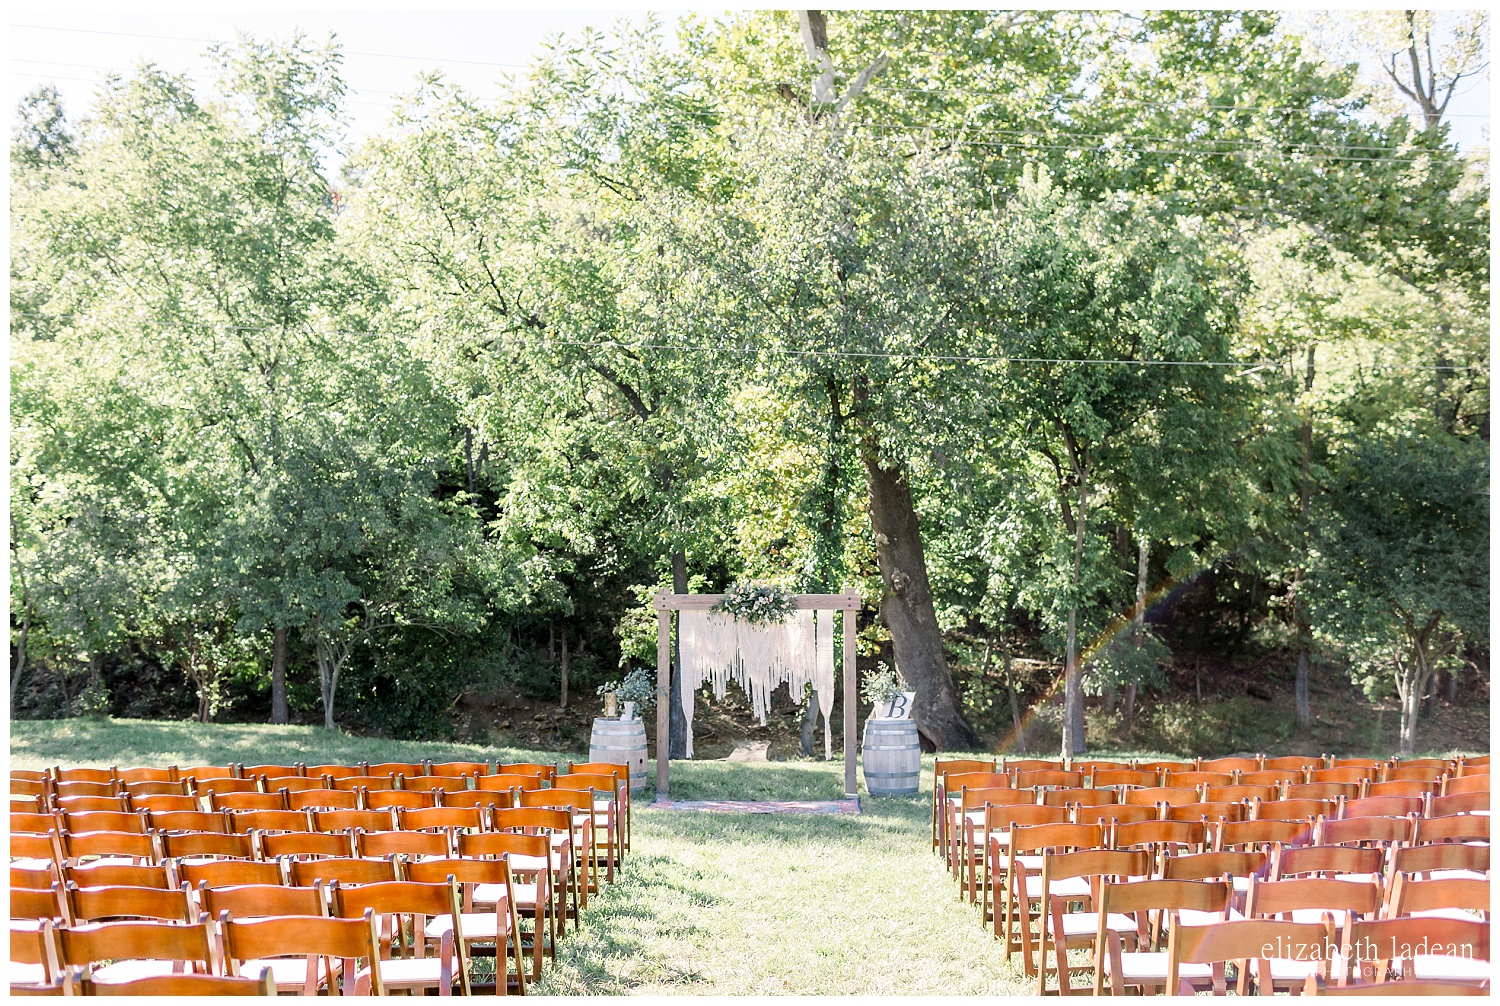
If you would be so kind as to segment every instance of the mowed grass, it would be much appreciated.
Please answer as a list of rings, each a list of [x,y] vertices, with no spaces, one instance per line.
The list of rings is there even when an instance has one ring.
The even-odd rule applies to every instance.
[[[862,799],[863,812],[856,816],[749,815],[648,809],[651,789],[634,797],[633,849],[615,883],[594,897],[534,991],[540,994],[965,994],[1012,995],[1024,992],[1018,960],[1007,962],[930,847],[930,755],[919,797]],[[350,737],[313,728],[75,719],[11,724],[12,765],[31,769],[55,765],[130,765],[445,760],[558,761],[570,757],[553,752]],[[671,796],[677,800],[838,800],[843,792],[842,760],[827,763],[672,763]]]

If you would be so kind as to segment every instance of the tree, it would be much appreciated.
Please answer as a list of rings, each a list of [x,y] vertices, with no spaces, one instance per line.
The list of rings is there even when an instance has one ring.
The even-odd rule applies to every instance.
[[[1483,639],[1488,631],[1488,467],[1482,445],[1409,435],[1390,440],[1368,439],[1357,444],[1338,460],[1323,509],[1311,576],[1314,612],[1321,636],[1348,654],[1351,674],[1374,697],[1394,687],[1401,705],[1401,754],[1415,753],[1420,702],[1434,670],[1453,655],[1464,639]]]

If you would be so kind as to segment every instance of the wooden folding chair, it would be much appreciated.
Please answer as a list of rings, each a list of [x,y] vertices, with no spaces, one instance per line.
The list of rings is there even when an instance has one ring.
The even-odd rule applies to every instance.
[[[1136,761],[1134,768],[1139,771],[1147,771],[1156,772],[1159,777],[1162,773],[1171,772],[1196,771],[1198,761]]]
[[[115,779],[123,784],[146,782],[177,782],[181,781],[175,767],[162,768],[158,767],[133,767],[123,769],[115,768]]]
[[[1310,846],[1298,848],[1281,848],[1272,854],[1271,879],[1278,881],[1295,877],[1337,877],[1349,881],[1367,882],[1372,881],[1383,882],[1384,850],[1351,846]]]
[[[1284,768],[1282,769],[1265,769],[1253,772],[1242,772],[1239,776],[1239,785],[1248,785],[1271,786],[1278,788],[1283,788],[1290,785],[1298,785],[1305,782],[1306,774],[1305,770]]]
[[[1108,827],[1111,822],[1126,824],[1159,820],[1159,808],[1130,805],[1112,804],[1099,806],[1072,805],[1069,809],[1072,822],[1080,824],[1098,824]]]
[[[1406,778],[1370,784],[1367,788],[1365,796],[1369,798],[1396,797],[1411,797],[1423,799],[1440,791],[1442,786],[1442,780],[1437,778],[1425,779]]]
[[[129,793],[116,781],[112,780],[107,782],[56,782],[52,784],[52,795],[56,798],[101,797],[116,798]]]
[[[550,844],[546,836],[511,833],[472,834],[466,833],[458,836],[459,857],[467,859],[503,859],[508,863],[512,879],[508,893],[513,901],[518,919],[525,920],[529,911],[533,925],[531,945],[532,969],[527,981],[539,981],[544,957],[555,957],[558,935],[554,909],[555,900],[551,885]],[[503,892],[487,885],[479,885],[473,893],[473,904],[484,905]],[[522,883],[514,878],[528,875],[532,877],[531,883]],[[517,940],[523,939],[522,931],[517,931]]]
[[[514,885],[507,859],[451,859],[417,861],[407,864],[408,878],[413,881],[424,883],[446,882],[450,876],[456,880],[462,894],[461,913],[458,917],[463,940],[471,951],[475,944],[494,945],[496,962],[496,992],[503,995],[507,991],[510,964],[502,963],[508,958],[515,968],[516,987],[525,995],[527,978],[523,956],[519,916],[513,891]],[[454,922],[445,918],[429,921],[426,932],[429,938],[440,938],[443,932],[452,928]],[[494,904],[494,910],[487,912],[476,911],[476,904]]]
[[[1391,874],[1402,873],[1417,875],[1419,879],[1440,879],[1458,877],[1487,880],[1489,872],[1489,846],[1466,844],[1429,844],[1427,845],[1395,848],[1391,854]]]
[[[1333,768],[1311,770],[1308,774],[1307,784],[1326,783],[1351,783],[1363,787],[1379,779],[1380,766],[1371,765],[1369,766],[1344,766]]]
[[[175,768],[176,778],[197,780],[199,790],[205,788],[202,784],[208,781],[232,780],[238,778],[236,767],[232,765],[224,766],[195,766],[183,768]]]
[[[1303,996],[1330,996],[1337,997],[1360,996],[1400,997],[1457,996],[1490,996],[1489,982],[1475,984],[1437,981],[1415,981],[1371,983],[1343,986],[1331,985],[1320,977],[1309,978],[1302,991]]]
[[[368,810],[391,810],[401,808],[411,809],[436,807],[438,803],[438,795],[436,791],[428,790],[379,790],[373,791],[365,790],[360,793]]]
[[[488,792],[507,792],[517,789],[535,789],[540,788],[541,774],[509,773],[501,773],[474,777],[475,789]]]
[[[1123,791],[1123,802],[1128,805],[1156,807],[1164,803],[1170,806],[1199,802],[1199,794],[1196,789],[1175,787],[1144,787],[1133,789]]]
[[[992,805],[984,807],[984,842],[985,869],[983,886],[982,921],[994,923],[994,934],[997,939],[1001,936],[1001,906],[1009,898],[1009,848],[1011,829],[1016,826],[1070,823],[1070,812],[1065,808],[1046,807],[1034,804]]]
[[[1197,917],[1226,920],[1234,894],[1228,881],[1186,881],[1148,880],[1100,884],[1097,909],[1100,924],[1096,933],[1094,955],[1094,995],[1102,995],[1106,982],[1113,995],[1124,995],[1127,988],[1138,988],[1144,993],[1167,988],[1169,965],[1168,955],[1161,947],[1162,933],[1177,926],[1175,916],[1183,912],[1196,913]],[[1118,914],[1132,917],[1136,922],[1135,952],[1124,952],[1125,940],[1117,929],[1108,927],[1107,921]],[[1213,975],[1209,966],[1179,965],[1179,977],[1208,980]]]
[[[551,888],[554,894],[555,905],[553,916],[556,921],[559,939],[566,936],[566,924],[570,914],[569,901],[571,896],[571,915],[576,919],[579,907],[572,839],[572,818],[569,810],[549,808],[500,808],[491,811],[491,823],[495,831],[547,836],[551,851],[549,859],[552,872]],[[535,868],[535,864],[521,857],[512,856],[516,869]]]
[[[44,869],[61,863],[63,856],[60,836],[56,830],[50,829],[44,834],[26,833],[11,833],[10,838],[10,851],[13,866],[17,866]]]
[[[1327,767],[1331,768],[1344,767],[1356,767],[1372,769],[1378,772],[1386,765],[1386,761],[1377,759],[1353,757],[1327,756]]]
[[[1045,912],[1041,872],[1044,851],[1065,852],[1103,849],[1104,831],[1099,826],[1063,823],[1027,826],[1016,824],[1010,830],[1004,903],[996,906],[1004,933],[1006,959],[1013,946],[1020,948],[1025,975],[1037,975],[1037,963],[1033,960],[1032,903],[1039,905],[1036,915],[1038,923]],[[1080,881],[1070,885],[1064,883],[1053,893],[1079,899],[1090,899],[1092,893],[1087,883]]]
[[[445,807],[486,809],[492,807],[511,807],[516,805],[516,790],[491,791],[479,789],[455,792],[429,791],[440,799],[439,806]]]
[[[994,771],[994,761],[964,760],[944,760],[945,768],[935,776],[934,805],[934,821],[935,835],[952,872],[956,837],[952,826],[957,794],[965,787],[976,789],[1011,788],[1012,774]],[[1033,794],[1031,801],[1036,802]]]
[[[1406,760],[1394,759],[1384,767],[1380,781],[1407,779],[1434,779],[1455,772],[1455,762],[1448,759],[1427,758]]]
[[[1479,793],[1490,794],[1489,775],[1485,774],[1469,775],[1460,777],[1452,776],[1444,778],[1440,792],[1441,797],[1463,793]]]
[[[257,834],[262,857],[268,860],[326,858],[348,858],[354,856],[353,841],[350,832],[319,832],[277,832]]]
[[[318,765],[316,766],[304,766],[303,770],[305,775],[313,777],[325,777],[336,780],[358,777],[367,774],[363,765]]]
[[[285,778],[290,777],[307,777],[306,766],[299,763],[294,765],[274,764],[239,766],[239,773],[242,778],[252,778],[260,776]]]
[[[360,810],[360,795],[366,791],[349,791],[320,787],[300,791],[284,789],[280,791],[288,808],[292,810]]]
[[[1408,917],[1435,917],[1471,920],[1489,921],[1490,909],[1490,884],[1487,879],[1455,878],[1421,880],[1408,873],[1397,872],[1393,874],[1382,915],[1387,918]]]
[[[300,832],[312,830],[308,811],[295,811],[284,809],[271,809],[269,810],[236,810],[227,812],[230,830],[235,833],[248,833],[253,830],[263,833],[272,832]]]
[[[333,788],[352,792],[358,789],[374,790],[396,790],[403,789],[402,777],[393,773],[384,776],[370,775],[354,775],[343,777],[332,777]]]
[[[405,860],[451,858],[454,852],[449,834],[441,831],[389,831],[367,832],[355,828],[354,835],[355,855],[364,859],[387,858],[395,854]]]
[[[496,764],[495,769],[495,774],[521,774],[539,777],[545,782],[550,785],[557,774],[556,766],[551,764],[537,763],[514,763],[510,764]]]
[[[342,991],[344,995],[386,995],[379,968],[371,968],[360,981],[353,976],[360,973],[359,961],[378,961],[379,953],[373,913],[367,910],[360,919],[339,919],[310,916],[281,916],[240,920],[226,912],[219,918],[228,970],[232,976],[239,976],[247,966],[257,971],[280,958],[299,958],[305,961],[303,995],[316,995],[319,986],[326,983],[331,994],[333,990],[332,976],[342,972],[345,978]],[[335,960],[341,964],[336,970],[333,964]]]
[[[1245,804],[1234,802],[1196,802],[1176,805],[1162,804],[1161,819],[1171,821],[1240,821],[1246,818],[1248,809]]]
[[[621,814],[618,798],[618,789],[615,777],[578,773],[571,773],[555,777],[552,787],[553,791],[569,791],[592,794],[590,814],[595,835],[603,834],[605,849],[603,860],[606,883],[613,883],[615,868],[618,862],[618,850],[623,840],[620,832]],[[599,861],[593,867],[597,875]],[[598,852],[596,843],[596,860]]]
[[[1245,803],[1252,799],[1273,800],[1279,795],[1277,786],[1236,784],[1224,786],[1205,786],[1202,791],[1202,803]]]
[[[1160,786],[1160,772],[1135,769],[1097,769],[1089,775],[1089,784],[1092,788],[1101,790],[1106,789],[1152,788]]]
[[[1269,881],[1252,878],[1246,905],[1246,916],[1250,918],[1268,918],[1301,923],[1329,923],[1335,945],[1351,920],[1376,918],[1379,914],[1384,895],[1378,882],[1354,883],[1325,878],[1317,878]],[[1304,987],[1308,977],[1320,971],[1308,962],[1283,959],[1270,963],[1271,989],[1294,993]],[[1341,957],[1324,963],[1329,966],[1320,972],[1326,977],[1341,977],[1346,963]]]
[[[226,888],[244,886],[279,886],[285,884],[285,874],[279,862],[238,859],[221,859],[196,861],[181,860],[175,863],[178,877],[197,891],[205,885],[215,888]]]
[[[469,790],[469,777],[459,776],[422,776],[415,778],[404,778],[404,786],[406,790],[423,791],[441,790],[446,793],[464,792]]]
[[[1054,759],[1020,759],[1002,758],[999,768],[1000,772],[1008,773],[1057,770],[1065,770],[1065,764],[1062,760]]]
[[[273,997],[277,994],[277,986],[270,968],[263,968],[258,977],[230,977],[217,975],[181,974],[153,976],[120,982],[103,982],[81,979],[80,984],[83,996],[139,996],[162,997],[193,996],[250,996]]]
[[[328,832],[341,832],[356,828],[361,828],[368,831],[395,829],[397,822],[396,815],[390,810],[315,810],[311,812],[312,826],[310,830]]]
[[[549,789],[545,790],[517,790],[516,794],[519,807],[548,807],[569,810],[573,826],[573,858],[578,874],[575,878],[581,906],[587,907],[589,893],[598,890],[599,885],[596,868],[598,855],[597,834],[593,826],[593,808],[591,795]]]
[[[1431,797],[1426,814],[1429,818],[1462,814],[1471,815],[1488,814],[1490,807],[1489,792],[1471,792]]]
[[[1389,848],[1396,843],[1409,844],[1415,831],[1416,817],[1360,817],[1330,820],[1324,816],[1316,820],[1314,845],[1351,845],[1373,848]]]
[[[43,919],[57,919],[67,923],[71,922],[61,884],[54,882],[48,889],[14,888],[10,890],[11,920],[32,920],[38,922]]]
[[[613,776],[616,781],[616,788],[619,800],[623,809],[624,827],[621,848],[623,863],[623,853],[629,852],[631,840],[631,795],[629,765],[604,762],[592,762],[590,763],[569,763],[567,771],[569,775],[575,773]]]
[[[240,920],[288,916],[328,916],[328,907],[324,884],[320,881],[306,887],[290,887],[273,884],[254,883],[223,886],[212,886],[204,880],[197,889],[201,907],[209,918],[221,918],[225,912]],[[305,962],[294,959],[284,959],[279,962],[267,961],[265,966],[271,967],[278,984],[302,987],[306,982]]]
[[[178,887],[178,879],[171,864],[142,865],[101,861],[72,867],[63,867],[62,876],[64,882],[72,882],[81,887],[115,886],[138,887],[148,887],[171,890]]]
[[[1326,767],[1325,759],[1314,756],[1291,755],[1287,756],[1269,757],[1262,759],[1262,771],[1281,770],[1291,770],[1304,773],[1313,769]]]
[[[1209,925],[1174,925],[1169,933],[1167,991],[1176,994],[1191,994],[1206,986],[1219,996],[1227,993],[1225,964],[1239,961],[1238,994],[1248,995],[1252,973],[1259,994],[1269,994],[1274,985],[1271,960],[1310,964],[1318,974],[1326,975],[1329,959],[1337,950],[1329,923],[1300,923],[1253,919],[1242,919]],[[1183,967],[1190,964],[1210,967],[1210,979],[1207,983],[1184,974]]]
[[[1355,921],[1347,928],[1344,940],[1344,957],[1355,965],[1357,979],[1382,983],[1397,973],[1405,981],[1447,981],[1477,984],[1490,982],[1489,922],[1424,916],[1361,921]]]
[[[957,798],[949,798],[944,832],[951,837],[952,848],[949,855],[950,870],[959,882],[959,898],[963,897],[966,874],[969,900],[972,904],[976,899],[976,875],[980,869],[983,851],[979,846],[979,833],[982,827],[986,806],[1018,806],[1035,804],[1035,795],[1028,791],[1014,790],[1007,787],[984,787],[974,788],[964,785],[956,790]]]
[[[133,808],[138,811],[199,811],[202,805],[197,795],[154,794],[153,795],[133,796],[131,800]]]
[[[269,793],[255,792],[220,793],[210,787],[206,795],[209,810],[216,811],[245,812],[250,811],[288,811],[287,797],[284,792]]]
[[[291,886],[307,887],[320,880],[326,885],[336,880],[345,885],[376,883],[399,880],[401,876],[397,857],[393,856],[386,859],[337,858],[331,857],[327,858],[283,861]]]
[[[346,887],[335,882],[330,889],[333,916],[346,919],[363,918],[367,912],[373,913],[380,940],[378,957],[354,975],[355,986],[368,984],[371,972],[377,972],[385,989],[413,991],[435,988],[440,996],[450,996],[455,982],[464,996],[472,994],[468,969],[467,947],[462,934],[462,914],[456,880],[450,875],[443,884],[396,881]],[[428,957],[428,920],[448,918],[451,926],[440,933],[436,956]]]
[[[65,893],[70,924],[132,919],[190,923],[197,921],[198,911],[185,884],[174,890],[152,888],[115,886],[81,887],[70,881]]]
[[[47,890],[55,883],[59,882],[62,875],[59,867],[55,862],[38,865],[24,866],[12,864],[10,868],[10,885],[12,889]]]
[[[1200,760],[1198,768],[1203,772],[1226,773],[1244,773],[1260,771],[1263,765],[1264,756],[1245,757],[1237,756]]]
[[[105,768],[83,767],[66,768],[56,767],[51,770],[50,776],[55,784],[64,784],[78,782],[116,784],[118,780],[118,770],[114,767]]]
[[[1106,834],[1106,844],[1113,850],[1146,852],[1155,872],[1164,858],[1169,856],[1202,853],[1208,841],[1208,825],[1202,821],[1163,821],[1158,820],[1135,823],[1114,823]]]
[[[477,832],[487,830],[487,813],[485,809],[476,807],[438,807],[415,809],[399,808],[396,812],[399,831],[437,831],[447,835],[464,831]]]
[[[1231,772],[1210,772],[1193,770],[1180,772],[1166,771],[1163,776],[1163,786],[1169,788],[1189,788],[1198,789],[1204,786],[1227,787],[1235,784],[1235,775]]]
[[[1082,760],[1070,760],[1067,765],[1068,770],[1082,772],[1087,780],[1100,771],[1127,770],[1133,769],[1131,763],[1107,760],[1089,759]]]
[[[251,793],[265,793],[261,777],[247,778],[216,778],[204,779],[188,775],[188,780],[202,793],[216,792],[222,796]]]
[[[1066,788],[1083,788],[1085,782],[1084,773],[1055,769],[1036,769],[1038,770],[1016,771],[1012,777],[1012,786],[1017,789]]]
[[[154,864],[158,858],[157,846],[152,836],[140,833],[103,831],[75,834],[65,831],[59,837],[60,865],[64,867],[78,866],[85,862],[101,862],[143,864]]]
[[[1213,851],[1267,851],[1276,846],[1293,846],[1310,844],[1314,837],[1314,826],[1312,822],[1273,820],[1251,820],[1247,821],[1220,821],[1213,827]]]
[[[1343,805],[1340,801],[1324,799],[1283,799],[1275,801],[1251,800],[1250,806],[1249,820],[1280,820],[1301,822],[1321,816],[1336,816]]]
[[[145,834],[149,831],[144,814],[137,812],[106,810],[78,811],[62,810],[58,816],[61,822],[61,831],[77,835],[94,832],[105,832]]]
[[[1109,806],[1119,804],[1118,794],[1114,789],[1070,788],[1042,790],[1040,804],[1050,806]]]
[[[1291,800],[1309,799],[1329,801],[1352,800],[1360,798],[1363,794],[1365,784],[1356,782],[1320,782],[1284,786],[1279,796],[1272,799]]]
[[[1425,812],[1423,797],[1399,796],[1381,796],[1343,802],[1338,817],[1343,818],[1351,818],[1365,816],[1380,816],[1403,817],[1410,815],[1422,816]]]
[[[425,764],[425,774],[429,776],[464,776],[487,775],[492,773],[492,762],[464,762],[460,761],[437,763],[427,760]]]
[[[1428,844],[1442,842],[1459,842],[1480,841],[1488,843],[1490,836],[1489,815],[1461,814],[1435,816],[1416,819],[1412,844]]]
[[[192,924],[146,921],[103,922],[72,926],[57,930],[59,963],[63,968],[82,967],[84,979],[114,981],[182,972],[191,967],[196,973],[214,973],[218,968],[212,927],[206,920]]]
[[[251,859],[256,855],[254,840],[251,835],[228,834],[213,832],[194,832],[190,833],[167,833],[158,835],[163,859],[180,860],[186,859],[221,858]]]
[[[1236,893],[1236,906],[1230,909],[1229,919],[1243,918],[1237,909],[1242,904],[1252,876],[1265,876],[1271,868],[1271,855],[1258,851],[1228,851],[1164,857],[1161,869],[1162,880],[1206,880],[1229,879]],[[1206,925],[1213,921],[1184,910],[1180,913],[1184,923],[1190,925]]]
[[[61,813],[102,812],[133,812],[135,808],[127,793],[116,796],[71,796],[53,797],[52,808]]]
[[[215,832],[230,833],[229,819],[225,813],[196,810],[153,810],[146,812],[147,828],[162,833]]]
[[[372,776],[385,776],[394,775],[403,777],[408,780],[426,775],[426,761],[418,763],[407,763],[393,762],[370,765],[366,766],[366,774]]]
[[[57,946],[57,937],[53,917],[43,917],[34,924],[12,924],[10,939],[10,963],[8,975],[12,992],[54,987],[61,982],[62,972]]]
[[[1041,875],[1042,921],[1039,946],[1038,995],[1047,995],[1047,953],[1050,946],[1054,952],[1060,994],[1069,995],[1073,991],[1067,954],[1068,949],[1094,947],[1101,927],[1134,944],[1137,933],[1137,921],[1124,913],[1106,917],[1093,910],[1068,911],[1068,907],[1079,902],[1089,907],[1099,903],[1100,885],[1107,880],[1145,879],[1151,871],[1151,854],[1147,851],[1090,850],[1058,854],[1043,850]],[[1080,898],[1076,884],[1081,881],[1087,884],[1088,897]],[[1023,929],[1023,955],[1030,956]]]

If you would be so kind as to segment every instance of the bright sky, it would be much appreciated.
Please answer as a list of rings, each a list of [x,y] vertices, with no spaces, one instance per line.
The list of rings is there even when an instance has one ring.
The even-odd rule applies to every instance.
[[[60,87],[70,117],[85,111],[103,74],[110,69],[128,70],[142,60],[207,81],[209,77],[202,52],[209,40],[231,40],[238,29],[262,36],[285,37],[300,29],[317,38],[334,32],[345,49],[345,79],[350,88],[351,141],[382,127],[395,94],[411,89],[418,72],[440,68],[450,79],[483,96],[497,95],[503,73],[519,74],[548,38],[561,34],[575,35],[585,26],[607,27],[622,17],[641,24],[648,15],[642,10],[538,11],[451,10],[431,11],[353,9],[305,11],[249,10],[206,10],[201,3],[190,9],[165,11],[69,10],[66,4],[31,9],[13,8],[10,18],[10,71],[7,109],[13,109],[23,93],[48,80]],[[1488,143],[1489,82],[1483,77],[1463,83],[1448,110],[1454,137],[1464,149]],[[684,11],[656,11],[669,31]],[[722,8],[701,12],[716,17]]]

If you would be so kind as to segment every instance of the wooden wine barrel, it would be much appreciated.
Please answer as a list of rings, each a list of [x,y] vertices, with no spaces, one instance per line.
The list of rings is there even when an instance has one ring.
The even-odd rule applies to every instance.
[[[597,718],[593,721],[589,757],[590,762],[604,762],[629,765],[630,787],[633,792],[644,789],[648,781],[646,764],[647,754],[646,737],[643,720],[624,721],[616,719]]]
[[[866,721],[863,749],[863,766],[866,789],[871,796],[914,795],[918,793],[921,767],[919,740],[915,724],[912,720],[872,719]]]

